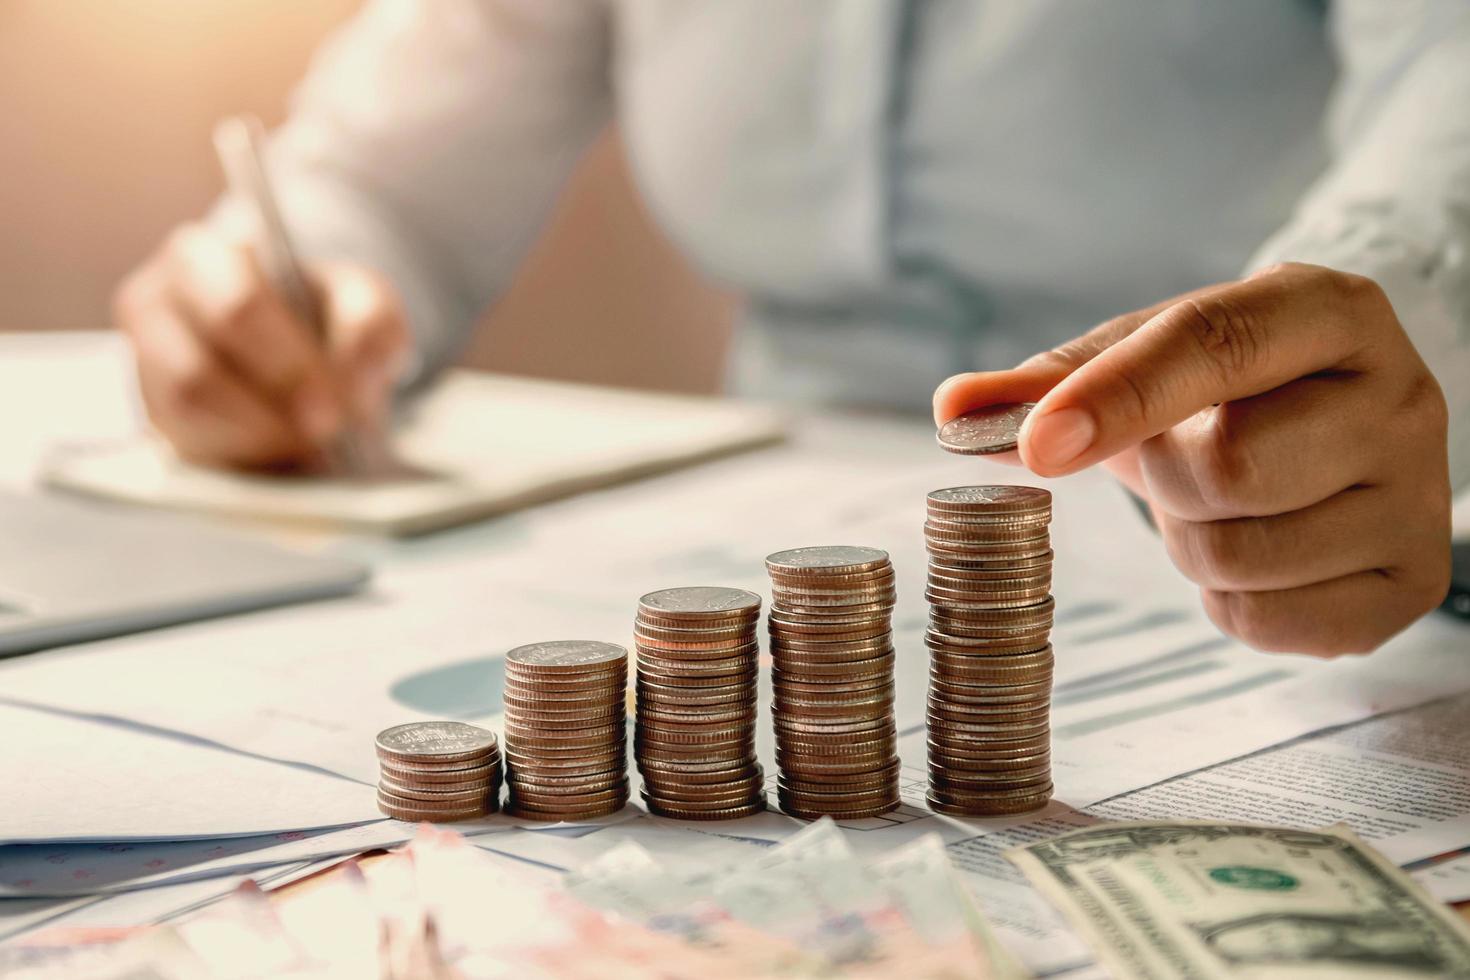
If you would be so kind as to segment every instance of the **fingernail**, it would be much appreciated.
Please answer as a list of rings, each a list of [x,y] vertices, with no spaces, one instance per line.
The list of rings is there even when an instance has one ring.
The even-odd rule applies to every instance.
[[[1096,436],[1096,425],[1089,412],[1078,408],[1064,408],[1030,419],[1027,446],[1033,461],[1047,468],[1061,468],[1072,462],[1090,447]]]
[[[298,425],[315,441],[323,441],[335,434],[341,423],[340,413],[337,405],[328,393],[315,386],[309,386],[299,393],[296,400],[295,413]]]
[[[941,426],[952,418],[952,410],[947,404],[951,390],[959,386],[968,379],[975,376],[971,373],[952,375],[937,386],[932,397],[933,412],[936,426]]]
[[[942,381],[935,389],[935,395],[936,399],[944,394],[967,378],[971,376],[970,374],[957,374],[949,377]]]

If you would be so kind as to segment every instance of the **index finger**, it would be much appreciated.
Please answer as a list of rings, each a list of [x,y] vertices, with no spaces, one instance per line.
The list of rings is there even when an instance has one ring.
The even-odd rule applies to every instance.
[[[175,236],[169,253],[177,273],[172,279],[174,299],[187,314],[189,326],[224,356],[245,380],[288,410],[305,432],[318,439],[331,435],[339,423],[338,400],[323,352],[311,336],[310,329],[293,315],[279,295],[271,288],[250,249],[235,246],[206,231],[186,228]]]
[[[1076,471],[1151,438],[1213,404],[1258,395],[1303,376],[1331,369],[1350,371],[1358,369],[1370,337],[1354,328],[1355,307],[1373,287],[1371,281],[1313,266],[1293,265],[1191,296],[1166,308],[1063,379],[1041,400],[1023,427],[1020,444],[1022,458],[1033,471],[1048,476]]]

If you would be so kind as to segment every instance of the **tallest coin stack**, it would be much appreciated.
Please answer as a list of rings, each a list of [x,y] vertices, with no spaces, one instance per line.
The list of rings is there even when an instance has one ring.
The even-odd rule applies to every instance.
[[[1052,555],[1049,540],[1052,495],[1044,489],[1020,486],[972,486],[939,490],[928,494],[925,539],[930,557],[926,595],[932,607],[926,641],[931,653],[930,688],[928,704],[929,802],[938,813],[976,816],[1022,813],[1043,807],[1050,798],[1050,706],[1053,654],[1049,641],[1055,602],[1050,594]]]

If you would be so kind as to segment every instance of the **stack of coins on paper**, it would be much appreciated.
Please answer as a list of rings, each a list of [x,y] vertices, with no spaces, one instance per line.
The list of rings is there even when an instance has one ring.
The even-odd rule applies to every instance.
[[[643,782],[643,799],[652,813],[676,818],[714,820],[747,816],[764,810],[763,774],[755,753],[755,724],[757,712],[758,642],[756,633],[761,597],[740,589],[688,586],[649,593],[641,598],[634,627],[638,659],[635,754]]]
[[[899,806],[891,616],[896,600],[894,573],[887,552],[867,547],[833,546],[800,548],[771,554],[765,562],[772,581],[772,605],[769,617],[776,740],[779,766],[778,797],[783,811],[798,817],[863,818],[885,813]]]
[[[1047,490],[1020,486],[974,486],[939,490],[928,494],[925,533],[930,558],[926,596],[932,607],[926,641],[931,653],[929,702],[929,804],[940,813],[975,816],[1020,813],[1043,807],[1051,795],[1049,724],[1053,655],[1049,640],[1055,602],[1050,594],[1052,554],[1048,532],[1052,498]]]
[[[389,817],[409,821],[448,822],[482,817],[498,810],[501,782],[501,754],[494,732],[455,721],[429,721],[399,725],[380,732],[375,742],[380,768],[378,808]]]
[[[626,715],[627,649],[615,644],[593,641],[554,641],[520,646],[508,652],[505,659],[505,733],[508,793],[505,812],[520,819],[575,821],[607,815],[625,807],[629,796],[626,756]]]

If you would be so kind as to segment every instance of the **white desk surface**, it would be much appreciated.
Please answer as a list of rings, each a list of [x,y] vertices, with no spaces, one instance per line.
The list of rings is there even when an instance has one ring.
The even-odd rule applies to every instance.
[[[79,714],[101,714],[227,745],[252,757],[322,768],[362,788],[361,820],[372,820],[373,733],[391,723],[438,714],[495,722],[489,667],[506,648],[533,640],[582,635],[626,642],[638,594],[674,584],[720,583],[766,591],[761,556],[780,548],[819,543],[871,543],[893,552],[902,596],[895,623],[901,658],[923,658],[915,639],[923,621],[922,496],[935,487],[978,482],[1031,482],[1016,471],[939,452],[925,421],[833,416],[802,421],[792,443],[412,541],[290,536],[287,540],[369,559],[379,570],[373,590],[361,597],[186,626],[0,662],[0,690],[7,699]],[[1470,629],[1437,614],[1418,624],[1371,658],[1328,664],[1248,653],[1220,639],[1199,612],[1193,588],[1169,568],[1161,549],[1105,475],[1093,473],[1055,482],[1059,683],[1079,683],[1090,693],[1056,709],[1058,801],[1046,818],[1067,819],[1069,804],[1082,807],[1311,732],[1470,689]],[[127,361],[115,336],[0,334],[0,485],[27,486],[44,451],[55,443],[120,438],[140,424]],[[1101,689],[1093,664],[1133,673],[1172,657],[1191,666],[1150,692]],[[998,826],[923,817],[910,788],[899,824],[936,825],[949,841],[976,839]],[[44,835],[44,828],[28,827],[25,797],[7,804],[9,839]],[[910,684],[900,675],[900,727],[923,701],[922,667]],[[747,826],[751,837],[778,835],[790,819],[771,815]],[[922,740],[915,760],[911,734],[905,764],[923,779]],[[1048,961],[1040,944],[1026,958],[1036,966]],[[14,756],[11,763],[40,767],[46,760]],[[543,834],[525,852],[552,846]]]

